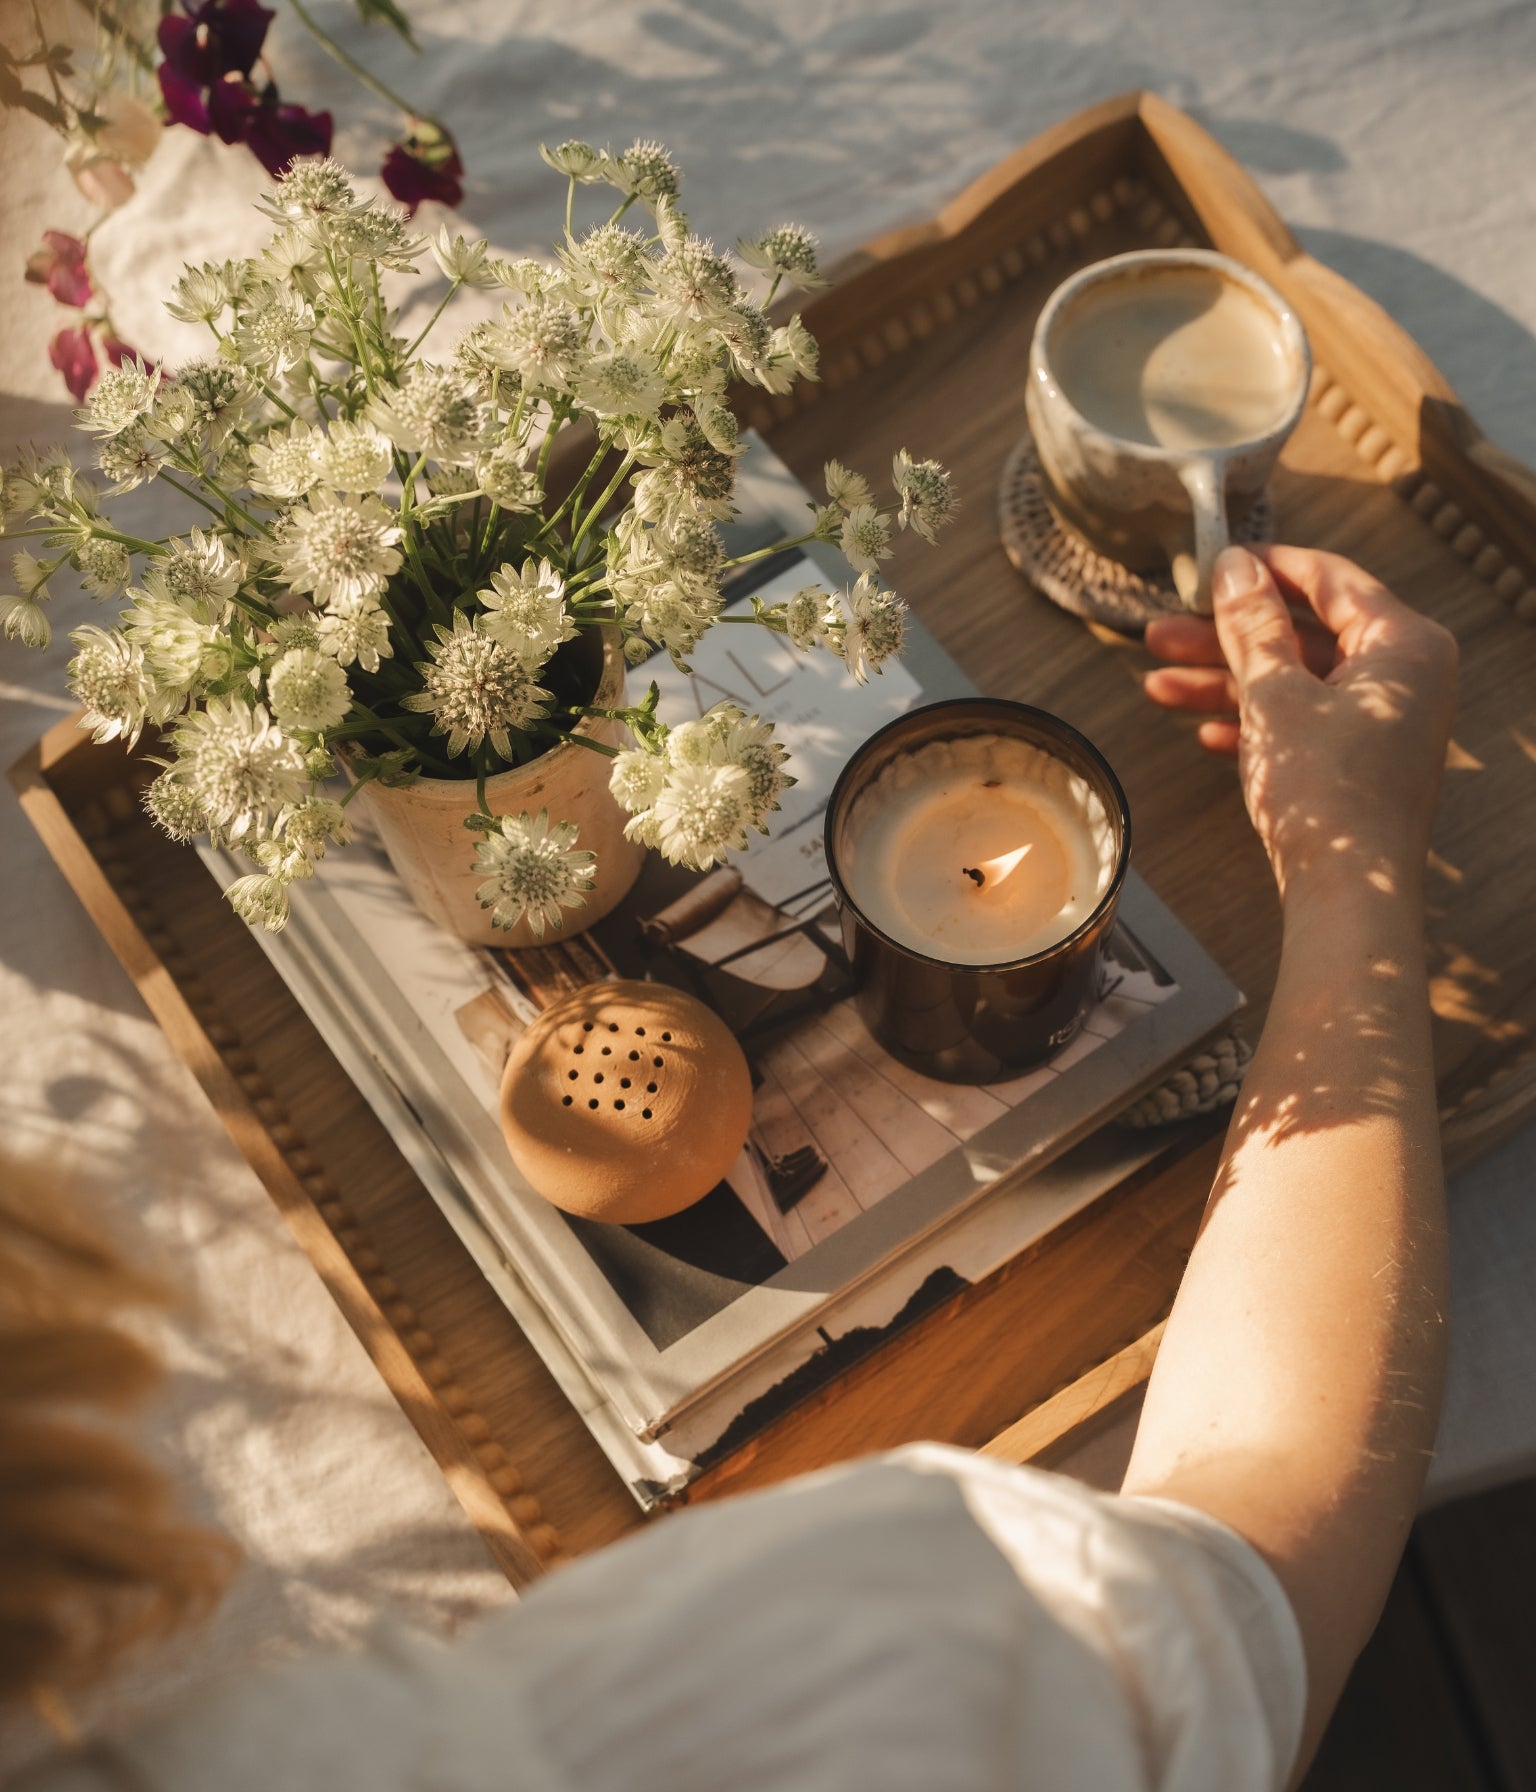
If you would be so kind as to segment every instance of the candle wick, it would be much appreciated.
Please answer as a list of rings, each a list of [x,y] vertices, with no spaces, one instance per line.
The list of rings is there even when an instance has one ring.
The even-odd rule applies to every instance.
[[[962,874],[973,880],[978,888],[985,886],[985,874],[981,869],[962,867]]]

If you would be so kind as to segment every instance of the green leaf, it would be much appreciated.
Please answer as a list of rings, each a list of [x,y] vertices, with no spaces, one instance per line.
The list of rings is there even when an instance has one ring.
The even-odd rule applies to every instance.
[[[409,19],[395,0],[355,0],[356,10],[361,20],[366,24],[381,22],[393,28],[413,50],[418,50]]]

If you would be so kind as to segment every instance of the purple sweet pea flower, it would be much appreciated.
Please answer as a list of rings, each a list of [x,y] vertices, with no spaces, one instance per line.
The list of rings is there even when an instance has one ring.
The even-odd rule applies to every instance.
[[[27,258],[25,277],[28,282],[45,285],[58,303],[75,308],[84,308],[95,292],[86,265],[87,247],[80,239],[62,232],[50,230],[44,233],[44,246]]]
[[[310,112],[300,105],[278,103],[276,86],[270,83],[249,115],[244,140],[272,178],[278,178],[293,160],[307,156],[329,155],[333,134],[333,119],[330,111]]]
[[[184,14],[169,13],[159,21],[157,37],[166,62],[180,76],[204,89],[233,72],[248,78],[263,45],[267,30],[275,13],[254,0],[203,0],[202,4],[186,6]]]
[[[432,200],[453,208],[463,199],[463,165],[453,138],[443,127],[430,120],[414,118],[406,136],[390,149],[381,167],[381,177],[390,194],[413,214],[422,201]]]
[[[242,136],[225,134],[231,120],[229,96],[223,96],[222,125],[219,116],[220,90],[231,76],[238,76],[243,92],[275,13],[252,0],[203,0],[203,4],[188,7],[185,14],[169,13],[160,20],[157,35],[164,59],[156,72],[170,122],[182,124],[206,136],[216,129],[226,142],[242,141]]]
[[[110,332],[102,337],[100,346],[104,356],[111,366],[119,367],[128,362],[140,363],[148,372],[155,372],[157,363]]]
[[[77,403],[83,403],[99,372],[99,365],[92,345],[89,326],[83,324],[57,332],[50,344],[49,355],[51,363],[63,376],[67,387]]]

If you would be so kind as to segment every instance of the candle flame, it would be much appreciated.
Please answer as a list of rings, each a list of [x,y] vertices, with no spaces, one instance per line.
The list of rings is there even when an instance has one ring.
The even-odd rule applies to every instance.
[[[980,887],[999,884],[1013,872],[1031,850],[1030,842],[1017,849],[980,862],[976,869],[981,873]]]

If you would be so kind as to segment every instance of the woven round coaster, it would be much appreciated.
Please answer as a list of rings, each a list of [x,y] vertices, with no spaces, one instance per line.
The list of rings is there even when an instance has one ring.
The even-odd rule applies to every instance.
[[[1188,613],[1167,573],[1139,574],[1098,553],[1052,509],[1032,437],[1026,431],[1007,458],[999,487],[999,517],[1002,543],[1012,563],[1041,593],[1071,613],[1128,633],[1139,633],[1152,618]],[[1272,506],[1264,493],[1234,532],[1234,539],[1246,543],[1267,539]]]
[[[1139,1130],[1175,1123],[1199,1115],[1212,1112],[1235,1101],[1253,1051],[1240,1034],[1232,1032],[1222,1036],[1117,1117],[1119,1123]]]

